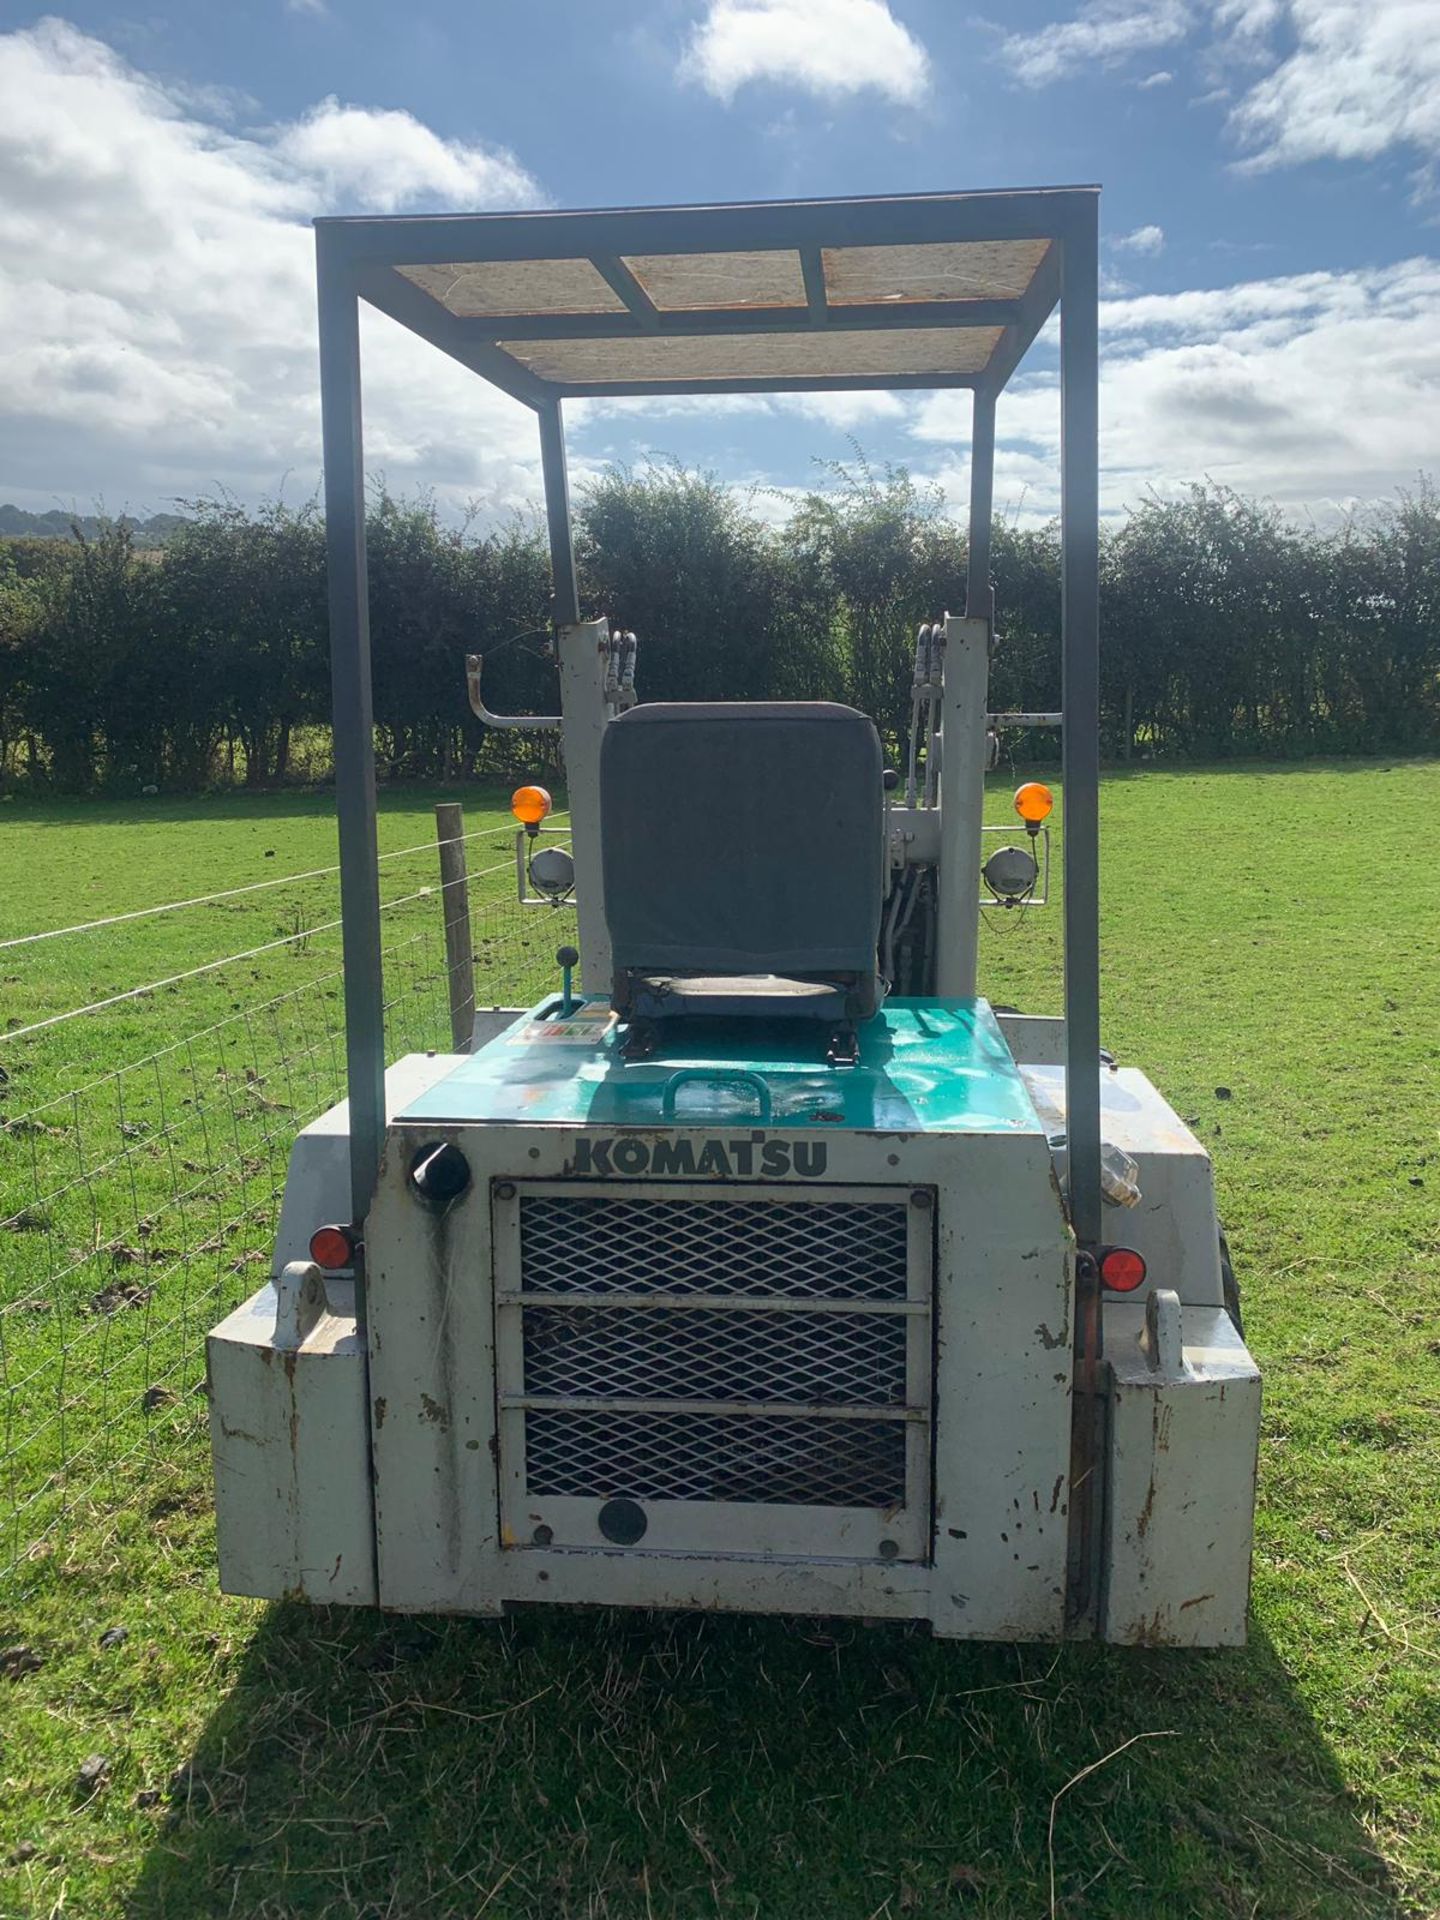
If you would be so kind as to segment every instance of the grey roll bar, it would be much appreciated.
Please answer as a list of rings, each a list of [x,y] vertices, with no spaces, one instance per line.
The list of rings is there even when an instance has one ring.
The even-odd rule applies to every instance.
[[[970,608],[987,610],[994,402],[1058,303],[1060,327],[1066,1062],[1073,1225],[1082,1252],[1094,1252],[1100,1240],[1098,845],[1098,190],[1074,188],[566,212],[321,219],[316,225],[337,804],[339,812],[353,1215],[364,1220],[384,1141],[384,1011],[375,812],[358,318],[362,298],[535,412],[540,431],[557,628],[574,628],[580,619],[561,409],[565,397],[748,392],[970,389],[976,398],[972,445]],[[829,250],[952,249],[986,243],[1031,263],[1012,283],[971,286],[972,297],[927,289],[917,300],[832,302],[823,265]],[[759,312],[739,288],[731,305],[685,310],[658,307],[625,259],[724,255],[736,260],[790,251],[805,270],[806,304]],[[559,262],[623,287],[622,311],[561,312],[536,299],[525,314],[447,304],[443,291],[490,262],[541,275]],[[963,351],[943,346],[954,328],[970,331]]]

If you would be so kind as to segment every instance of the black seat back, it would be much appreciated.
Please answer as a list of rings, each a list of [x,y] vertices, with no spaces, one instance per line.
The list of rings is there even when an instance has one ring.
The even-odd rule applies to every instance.
[[[883,890],[883,794],[880,740],[871,721],[854,709],[829,703],[656,704],[635,706],[606,727],[601,752],[603,894],[616,978],[616,1005],[624,1011],[635,975],[782,976],[843,982],[857,1012],[868,1013],[878,1004],[877,949]]]

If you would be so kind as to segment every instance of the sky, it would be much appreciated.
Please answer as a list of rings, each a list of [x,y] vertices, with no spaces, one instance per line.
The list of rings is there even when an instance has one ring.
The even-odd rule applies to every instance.
[[[1102,187],[1102,504],[1108,516],[1208,477],[1325,525],[1440,470],[1440,0],[646,0],[82,0],[49,16],[0,0],[0,502],[145,515],[200,496],[306,501],[320,481],[311,220],[316,214],[618,205],[1096,183]],[[836,461],[903,465],[961,511],[968,481],[969,396],[940,393],[570,403],[571,474],[579,485],[611,463],[677,458],[751,489],[755,510],[776,519]],[[540,497],[534,417],[378,315],[365,315],[366,470],[397,492],[431,491],[445,516],[495,521]],[[996,509],[1027,521],[1058,506],[1054,347],[1043,335],[998,405]]]

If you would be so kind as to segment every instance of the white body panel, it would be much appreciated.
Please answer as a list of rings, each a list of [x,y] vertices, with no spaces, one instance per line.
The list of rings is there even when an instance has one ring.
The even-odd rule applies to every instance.
[[[560,678],[565,769],[572,849],[578,881],[575,898],[582,981],[585,992],[608,995],[612,986],[611,947],[601,888],[600,750],[604,731],[612,712],[604,696],[610,623],[604,618],[558,629],[556,647]]]
[[[1022,1069],[1030,1065],[1065,1066],[1065,1022],[1061,1017],[1024,1015],[997,1010],[996,1018],[1014,1059]]]
[[[310,1237],[319,1225],[347,1223],[350,1210],[349,1125],[348,1101],[342,1101],[310,1122],[297,1136],[291,1150],[278,1224],[272,1276],[278,1276],[288,1263],[308,1258]],[[453,1069],[463,1056],[453,1054],[428,1053],[404,1055],[385,1072],[386,1114],[394,1114]],[[498,1017],[488,1012],[477,1015],[477,1023]]]
[[[1131,1156],[1139,1170],[1140,1202],[1133,1208],[1106,1207],[1103,1222],[1108,1239],[1140,1252],[1147,1262],[1148,1280],[1134,1298],[1141,1300],[1157,1286],[1175,1290],[1186,1304],[1224,1306],[1212,1166],[1207,1150],[1143,1073],[1133,1068],[1101,1069],[1102,1137]],[[1064,1066],[1024,1066],[1021,1075],[1046,1108],[1063,1115],[1066,1107]],[[1066,1157],[1063,1146],[1055,1154],[1057,1172],[1064,1177]]]
[[[494,1318],[490,1295],[491,1235],[488,1193],[475,1185],[441,1217],[419,1207],[408,1188],[409,1161],[420,1141],[450,1137],[443,1128],[420,1136],[391,1132],[367,1231],[371,1364],[370,1397],[380,1595],[382,1605],[406,1611],[447,1610],[470,1612],[498,1611],[500,1598],[485,1577],[499,1550],[493,1340]]]
[[[226,1591],[276,1599],[298,1594],[316,1602],[373,1605],[377,1597],[373,1543],[373,1505],[365,1397],[366,1348],[355,1332],[351,1288],[332,1282],[332,1311],[322,1313],[295,1351],[276,1346],[276,1288],[268,1285],[219,1325],[207,1340],[207,1368],[215,1480],[221,1587]]]
[[[873,1513],[798,1506],[676,1506],[638,1546],[616,1547],[597,1533],[594,1500],[529,1499],[517,1481],[497,1410],[496,1281],[507,1285],[494,1227],[537,1182],[582,1191],[595,1160],[577,1149],[587,1130],[558,1126],[405,1124],[392,1127],[367,1237],[370,1319],[367,1354],[354,1332],[343,1285],[330,1284],[330,1310],[292,1353],[275,1346],[275,1289],[267,1288],[211,1335],[210,1360],[223,1587],[270,1597],[292,1592],[407,1611],[492,1613],[515,1601],[586,1602],[927,1619],[941,1635],[1045,1641],[1063,1636],[1070,1498],[1073,1259],[1051,1151],[1038,1134],[784,1133],[822,1173],[785,1180],[797,1204],[860,1189],[926,1197],[933,1220],[933,1376],[920,1434],[933,1441],[928,1512],[907,1534]],[[1107,1133],[1141,1162],[1142,1207],[1114,1212],[1118,1238],[1141,1247],[1183,1300],[1175,1363],[1157,1371],[1140,1343],[1147,1294],[1107,1302],[1101,1388],[1109,1397],[1099,1633],[1127,1643],[1209,1645],[1243,1639],[1259,1407],[1258,1372],[1220,1307],[1209,1159],[1141,1074],[1107,1074]],[[287,1241],[299,1240],[303,1208],[334,1218],[316,1156],[345,1135],[343,1107],[302,1135],[286,1205]],[[441,1215],[416,1200],[407,1175],[418,1146],[449,1138],[461,1147],[474,1171],[470,1188]],[[644,1174],[608,1180],[616,1193],[665,1197],[689,1184]],[[416,1088],[450,1063],[414,1056],[392,1072]],[[764,1193],[767,1182],[721,1177],[712,1190],[721,1197]],[[673,1130],[632,1130],[648,1153]]]
[[[1156,1367],[1142,1345],[1145,1306],[1113,1301],[1105,1307],[1105,1348],[1111,1383],[1107,1531],[1101,1637],[1130,1645],[1239,1646],[1245,1641],[1261,1389],[1259,1372],[1226,1313],[1214,1307],[1180,1307],[1183,1358],[1178,1368]]]
[[[791,1509],[801,1526],[720,1513],[709,1553],[679,1532],[667,1546],[544,1548],[501,1535],[494,1357],[492,1185],[568,1177],[577,1134],[566,1127],[393,1128],[369,1227],[371,1390],[381,1605],[409,1610],[486,1612],[513,1598],[724,1607],[768,1612],[799,1608],[931,1618],[938,1632],[977,1637],[1058,1639],[1063,1627],[1070,1408],[1070,1244],[1043,1143],[1034,1135],[965,1137],[835,1134],[826,1139],[826,1178],[797,1183],[816,1197],[854,1187],[933,1188],[936,1229],[933,1564],[867,1558],[822,1567],[803,1560],[823,1543],[827,1559],[858,1549],[875,1556],[879,1539],[804,1537],[803,1509]],[[438,1220],[415,1201],[406,1176],[416,1146],[445,1138],[461,1146],[476,1176],[467,1192]],[[675,1182],[616,1181],[617,1191],[663,1195]],[[742,1193],[746,1183],[724,1182],[717,1192]]]

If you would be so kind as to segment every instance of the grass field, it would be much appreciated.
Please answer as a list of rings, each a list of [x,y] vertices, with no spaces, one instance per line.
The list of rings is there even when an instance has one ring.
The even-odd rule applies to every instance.
[[[0,1596],[0,1648],[27,1649],[0,1684],[0,1914],[171,1920],[227,1915],[665,1920],[668,1915],[901,1920],[901,1916],[1390,1916],[1440,1912],[1440,991],[1440,875],[1423,839],[1440,799],[1440,763],[1355,763],[1120,775],[1105,783],[1105,1040],[1146,1068],[1210,1146],[1267,1397],[1250,1647],[1234,1654],[962,1646],[894,1628],[797,1621],[532,1613],[495,1623],[387,1619],[225,1600],[217,1594],[201,1403],[187,1395],[157,1437],[117,1468]],[[5,934],[252,879],[268,846],[282,871],[331,861],[324,803],[282,801],[3,809],[0,821]],[[7,1019],[20,1019],[290,931],[272,904],[215,932],[184,915],[81,942],[53,964],[4,965]],[[1058,1007],[1058,913],[986,929],[983,983],[992,998],[1044,1012]],[[27,1100],[103,1063],[77,1046],[81,1022],[29,1052]],[[172,1029],[212,990],[214,1021],[245,996],[206,978],[160,1008]],[[106,1063],[153,1045],[154,1017],[129,1010],[106,1043]],[[386,813],[387,846],[425,840],[425,799]],[[90,1755],[110,1763],[98,1786],[78,1779]],[[334,973],[321,945],[294,966]],[[283,1134],[294,1114],[251,1121]]]
[[[91,1492],[109,1494],[118,1463],[162,1449],[193,1413],[204,1331],[221,1308],[245,1296],[268,1261],[288,1150],[296,1130],[343,1092],[343,1001],[333,819],[325,797],[171,805],[8,807],[0,815],[0,870],[6,877],[0,972],[6,1004],[0,1047],[0,1479],[0,1576]],[[425,795],[387,803],[380,839],[390,1054],[449,1044],[448,1000],[432,809]],[[572,937],[573,915],[523,912],[514,901],[513,827],[487,794],[467,815],[475,931],[485,993],[508,1001],[540,991],[558,939]],[[218,895],[184,911],[103,923],[138,906]],[[29,931],[99,922],[58,939],[15,945]],[[106,1004],[76,1020],[66,1013],[97,1001]]]

